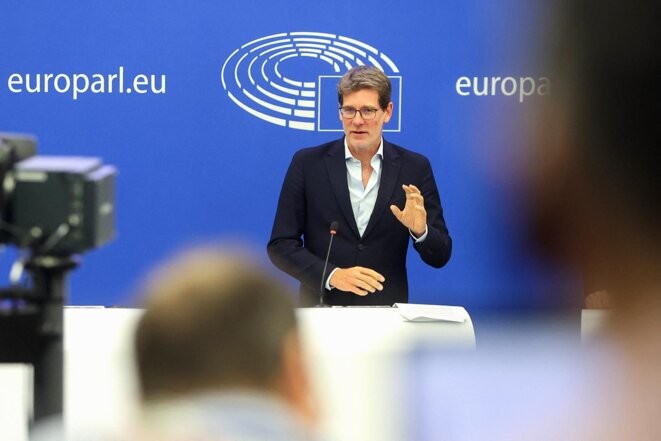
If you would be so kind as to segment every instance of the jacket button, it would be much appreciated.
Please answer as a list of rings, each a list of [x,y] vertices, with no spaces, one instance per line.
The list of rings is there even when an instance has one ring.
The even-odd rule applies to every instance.
[[[357,248],[360,252],[361,251],[365,248],[363,244],[361,242],[360,244],[358,244]]]

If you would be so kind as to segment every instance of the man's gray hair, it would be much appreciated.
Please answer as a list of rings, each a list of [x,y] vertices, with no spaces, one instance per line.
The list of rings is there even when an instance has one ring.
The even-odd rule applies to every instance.
[[[369,66],[356,66],[345,73],[338,83],[337,87],[339,103],[342,107],[344,95],[353,92],[365,89],[369,89],[377,91],[379,98],[379,106],[384,111],[391,101],[392,87],[389,79],[384,72],[375,67]]]

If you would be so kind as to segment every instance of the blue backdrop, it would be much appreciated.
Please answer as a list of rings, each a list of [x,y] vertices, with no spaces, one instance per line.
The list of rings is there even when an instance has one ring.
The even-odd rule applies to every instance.
[[[526,96],[534,80],[533,95],[544,76],[532,61],[532,44],[542,27],[542,15],[533,2],[509,0],[501,2],[351,1],[323,2],[297,1],[242,2],[190,1],[60,1],[4,1],[0,6],[3,28],[0,40],[0,130],[29,132],[39,136],[41,154],[99,156],[120,169],[117,185],[117,239],[109,245],[84,256],[83,266],[72,275],[71,304],[126,305],[139,277],[159,259],[185,244],[226,236],[244,241],[265,253],[280,187],[292,154],[301,147],[316,145],[342,135],[335,131],[333,79],[354,64],[378,64],[394,79],[397,118],[386,127],[388,140],[425,154],[432,163],[455,250],[447,267],[437,271],[421,263],[414,251],[408,259],[412,302],[458,304],[474,307],[504,308],[562,304],[567,280],[541,266],[525,245],[525,229],[519,217],[521,190],[511,172],[525,146],[521,123],[535,99]]]

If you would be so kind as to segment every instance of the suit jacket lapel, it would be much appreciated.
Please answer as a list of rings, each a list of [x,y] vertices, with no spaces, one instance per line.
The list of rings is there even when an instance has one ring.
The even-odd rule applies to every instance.
[[[400,168],[400,163],[398,154],[391,144],[384,140],[384,155],[382,164],[381,179],[378,193],[374,208],[365,231],[362,237],[367,237],[373,229],[385,210],[389,206],[388,202],[390,201],[398,179]]]
[[[357,237],[361,237],[353,214],[348,187],[347,176],[346,161],[344,155],[344,143],[343,138],[336,142],[329,148],[325,158],[326,166],[328,173],[331,186],[335,194],[338,204],[347,223]]]

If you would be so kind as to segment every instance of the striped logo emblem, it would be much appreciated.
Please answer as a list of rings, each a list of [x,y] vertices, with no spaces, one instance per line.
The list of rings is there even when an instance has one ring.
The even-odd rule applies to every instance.
[[[386,131],[398,131],[401,124],[401,78],[398,67],[387,55],[369,44],[347,37],[328,33],[310,32],[290,32],[265,36],[246,43],[234,50],[224,62],[221,71],[222,86],[231,100],[240,108],[255,117],[273,124],[298,130],[315,131],[342,131],[337,110],[337,95],[335,87],[341,76],[354,66],[363,65],[375,66],[385,72],[391,79],[396,112],[393,116],[394,126]]]

